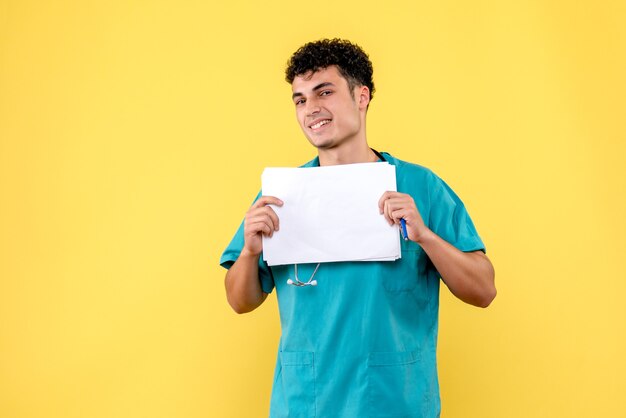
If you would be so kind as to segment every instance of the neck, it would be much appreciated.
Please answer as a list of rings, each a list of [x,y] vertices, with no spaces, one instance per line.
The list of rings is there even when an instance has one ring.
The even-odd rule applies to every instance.
[[[319,161],[320,166],[324,166],[359,163],[374,162],[379,160],[375,153],[371,150],[366,142],[362,142],[357,145],[348,146],[348,144],[340,148],[324,149],[318,149]]]

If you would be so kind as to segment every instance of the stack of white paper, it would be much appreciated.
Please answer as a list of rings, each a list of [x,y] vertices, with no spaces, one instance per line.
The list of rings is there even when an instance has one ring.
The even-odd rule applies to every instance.
[[[384,191],[396,191],[396,167],[385,162],[369,163],[303,168],[266,168],[262,175],[262,195],[279,197],[285,204],[281,207],[272,206],[279,218],[280,228],[271,238],[263,237],[263,248],[264,260],[270,265],[349,261],[393,261],[401,257],[399,232],[396,225],[390,226],[379,212],[378,202]]]

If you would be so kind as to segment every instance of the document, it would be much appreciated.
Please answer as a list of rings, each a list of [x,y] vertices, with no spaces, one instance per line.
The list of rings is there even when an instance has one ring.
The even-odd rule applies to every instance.
[[[378,202],[384,191],[396,191],[396,177],[395,166],[385,162],[377,162],[318,167],[294,168],[266,168],[262,175],[262,195],[278,197],[284,202],[283,207],[271,206],[278,216],[280,228],[271,238],[263,236],[263,259],[271,266],[275,265],[349,261],[392,261],[401,258],[399,229],[397,225],[390,226],[379,212]]]

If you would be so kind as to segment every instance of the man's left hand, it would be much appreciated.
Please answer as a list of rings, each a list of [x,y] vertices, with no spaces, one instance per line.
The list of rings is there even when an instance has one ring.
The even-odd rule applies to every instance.
[[[401,219],[405,220],[409,239],[419,243],[421,238],[429,230],[425,225],[412,197],[407,194],[392,191],[388,191],[383,194],[378,203],[380,214],[383,214],[390,225],[399,224]]]

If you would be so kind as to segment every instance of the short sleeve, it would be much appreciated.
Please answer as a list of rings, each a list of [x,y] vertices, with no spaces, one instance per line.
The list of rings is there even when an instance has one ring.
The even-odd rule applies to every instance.
[[[460,250],[466,252],[481,250],[486,253],[485,247],[463,203],[451,188],[440,178],[433,173],[430,184],[430,207],[429,228],[439,236]]]
[[[242,221],[236,233],[227,247],[224,251],[220,259],[220,265],[228,270],[239,257],[244,245],[244,226]],[[259,279],[261,283],[262,290],[266,293],[271,293],[274,287],[274,282],[271,270],[267,264],[263,259],[263,254],[260,255],[259,262]],[[254,200],[255,201],[261,196],[260,192]]]

